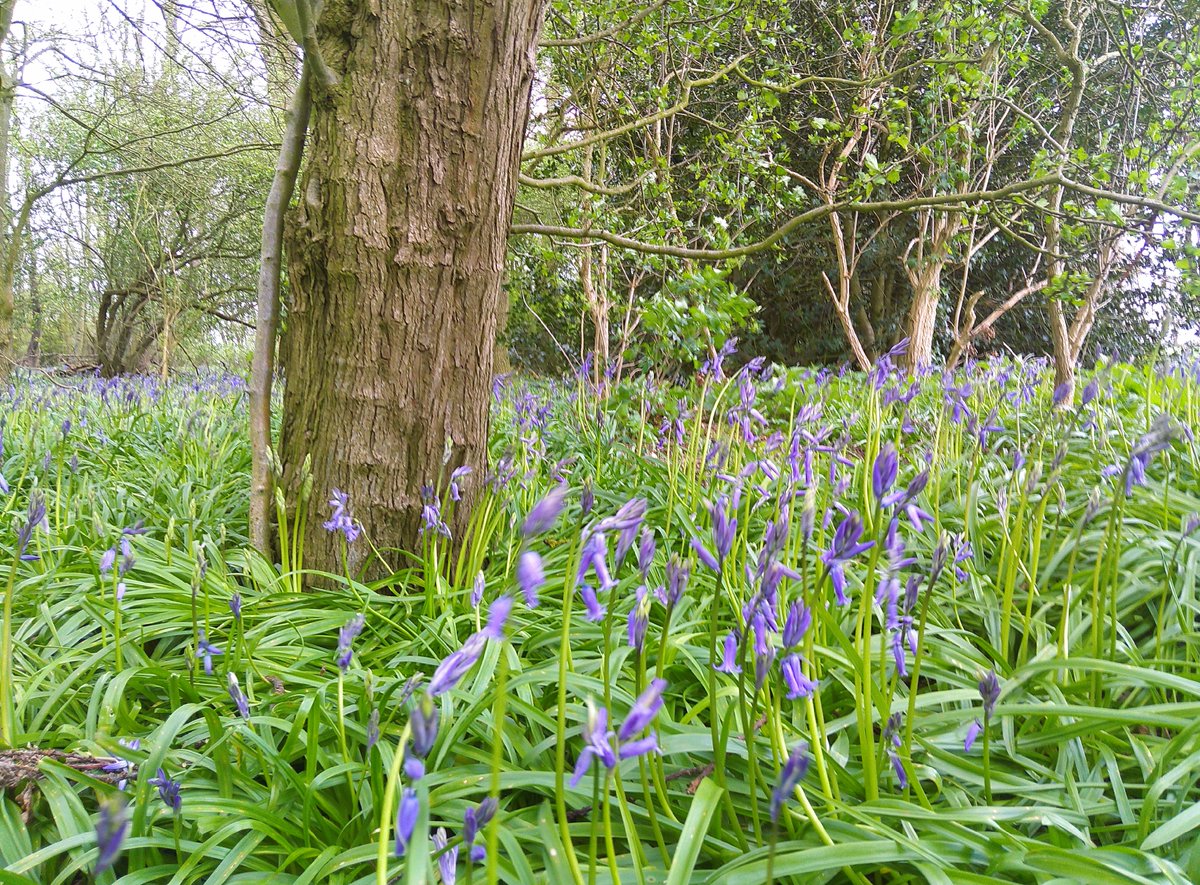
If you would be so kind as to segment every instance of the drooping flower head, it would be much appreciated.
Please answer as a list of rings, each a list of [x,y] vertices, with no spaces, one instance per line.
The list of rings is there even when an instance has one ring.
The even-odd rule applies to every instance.
[[[822,560],[827,567],[836,593],[838,605],[845,605],[848,601],[845,592],[846,582],[844,567],[850,560],[874,546],[874,541],[860,542],[863,529],[861,521],[857,513],[850,513],[838,526],[830,546],[822,555]]]
[[[875,460],[872,472],[872,488],[876,501],[881,504],[894,484],[898,473],[898,457],[894,446],[889,442],[884,444]]]
[[[483,651],[486,643],[487,636],[481,631],[472,635],[461,647],[443,660],[436,669],[427,687],[427,692],[430,697],[436,698],[454,688],[476,663]]]
[[[782,673],[787,690],[787,698],[792,699],[798,699],[805,698],[811,695],[817,687],[817,683],[804,674],[802,660],[798,654],[791,654],[784,658],[781,664]]]
[[[199,630],[197,645],[197,655],[201,658],[206,675],[211,676],[213,672],[213,657],[223,655],[222,650],[207,640],[204,629]]]
[[[114,797],[101,805],[96,828],[96,840],[98,855],[93,874],[97,876],[101,873],[111,868],[121,851],[124,839],[128,831],[129,821],[124,800]]]
[[[567,491],[566,484],[560,484],[554,488],[531,509],[521,527],[521,534],[525,537],[532,537],[543,533],[549,530],[557,520],[563,508]]]
[[[420,804],[416,792],[411,788],[404,788],[397,809],[395,824],[395,853],[397,857],[403,857],[407,851],[420,813]]]
[[[430,838],[434,851],[439,853],[437,859],[441,878],[443,885],[452,885],[456,882],[457,864],[459,846],[448,847],[448,836],[444,827],[439,827]]]
[[[516,576],[518,584],[523,593],[527,606],[532,609],[538,607],[538,592],[545,582],[545,577],[543,563],[540,555],[533,550],[524,550],[518,560]]]
[[[720,663],[714,661],[712,665],[716,671],[732,675],[741,674],[741,667],[737,664],[738,636],[732,629],[723,639],[723,655]]]
[[[244,719],[249,719],[250,712],[246,696],[242,693],[238,679],[234,673],[231,672],[227,674],[228,684],[228,691],[231,698],[234,702],[239,715]]]
[[[157,776],[149,780],[150,785],[155,786],[158,790],[161,800],[172,812],[178,814],[182,808],[181,785],[178,781],[170,779],[163,768],[159,767],[157,771]]]
[[[806,773],[809,765],[808,746],[804,741],[794,747],[785,763],[772,794],[770,810],[770,815],[773,822],[778,823],[780,812]]]
[[[353,655],[353,641],[363,630],[365,623],[365,617],[360,613],[357,614],[339,630],[339,635],[336,659],[337,665],[344,674],[348,671]]]
[[[1001,687],[994,669],[987,672],[981,679],[978,685],[979,692],[983,705],[985,718],[991,717],[1001,692]]]
[[[329,503],[332,511],[330,519],[323,523],[323,527],[330,532],[341,532],[348,543],[352,543],[359,537],[361,530],[357,523],[349,514],[348,509],[349,505],[348,495],[335,487],[331,492]]]

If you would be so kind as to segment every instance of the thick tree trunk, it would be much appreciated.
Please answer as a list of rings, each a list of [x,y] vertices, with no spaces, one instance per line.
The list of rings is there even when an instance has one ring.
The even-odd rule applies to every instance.
[[[907,326],[909,341],[906,359],[906,366],[912,371],[932,364],[933,355],[932,351],[938,306],[940,301],[942,262],[934,260],[928,263],[925,267],[909,275],[912,286],[912,301],[909,312]]]
[[[16,262],[19,256],[19,241],[23,232],[15,223],[9,200],[9,175],[10,133],[15,100],[16,80],[6,64],[0,59],[0,257],[3,261],[0,271],[0,378],[7,377],[13,365],[12,325],[14,310],[14,292],[13,288]],[[16,0],[0,0],[0,49],[4,49],[10,34]]]
[[[337,86],[314,94],[307,170],[301,200],[288,232],[291,297],[281,358],[286,382],[281,447],[286,477],[293,494],[304,457],[311,454],[314,483],[305,542],[305,566],[340,571],[341,539],[323,531],[329,489],[338,487],[349,494],[351,511],[379,548],[415,549],[421,522],[421,490],[462,464],[473,467],[451,527],[458,530],[483,479],[499,293],[541,21],[541,0],[397,0],[377,5],[357,0],[324,6],[317,34],[327,63],[342,76]],[[367,564],[367,543],[351,545],[350,568]]]

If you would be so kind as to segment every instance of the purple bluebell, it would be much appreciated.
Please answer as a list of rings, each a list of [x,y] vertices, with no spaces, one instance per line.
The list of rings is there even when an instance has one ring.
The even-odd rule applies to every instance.
[[[428,695],[423,695],[414,700],[409,720],[411,737],[411,753],[418,758],[425,758],[431,750],[437,738],[439,723],[439,710]]]
[[[720,570],[720,564],[716,558],[704,545],[698,538],[693,537],[690,542],[693,549],[697,554],[703,564],[713,571],[716,572]]]
[[[213,671],[213,663],[212,658],[223,654],[222,650],[207,640],[205,631],[201,628],[198,635],[197,650],[197,655],[201,658],[206,675],[212,676]]]
[[[331,518],[323,523],[323,527],[329,532],[341,532],[348,543],[352,543],[359,537],[361,530],[357,523],[348,513],[349,502],[347,494],[334,487],[331,492],[329,503],[332,511]]]
[[[35,528],[41,527],[45,528],[47,517],[44,497],[40,491],[36,489],[31,493],[27,509],[26,519],[18,531],[17,538],[17,544],[18,556],[23,560],[34,560],[38,558],[35,554],[27,554],[27,548]]]
[[[756,647],[755,662],[755,692],[761,691],[777,655],[775,648],[770,645],[765,645],[760,649]],[[756,636],[760,634],[756,630]]]
[[[978,719],[974,719],[968,727],[963,744],[964,751],[969,752],[976,740],[983,731],[983,726]]]
[[[181,787],[180,782],[170,779],[163,768],[159,767],[157,771],[157,777],[149,779],[149,784],[157,788],[162,801],[172,812],[178,814],[182,808]]]
[[[474,634],[457,650],[443,660],[436,669],[427,687],[428,696],[435,698],[453,689],[477,662],[484,649],[487,638],[483,632]]]
[[[1054,388],[1052,396],[1053,404],[1057,406],[1063,404],[1071,394],[1072,390],[1072,381],[1064,381]]]
[[[772,793],[770,809],[770,815],[773,822],[778,823],[780,813],[797,786],[804,777],[809,766],[808,745],[804,741],[794,747],[785,763]]]
[[[580,585],[580,593],[586,609],[586,619],[593,622],[599,622],[604,620],[606,612],[605,606],[599,603],[596,592],[590,585],[585,583]]]
[[[1095,399],[1099,392],[1099,379],[1094,375],[1084,390],[1081,399],[1081,405],[1087,405]]]
[[[648,576],[648,572],[656,551],[656,543],[653,530],[648,526],[643,526],[637,553],[637,564],[644,581]]]
[[[237,620],[241,620],[242,610],[242,598],[239,592],[235,591],[231,596],[228,604],[231,612]]]
[[[608,710],[603,707],[596,707],[589,703],[589,716],[583,732],[585,744],[578,759],[569,784],[573,789],[588,771],[593,760],[597,760],[611,771],[617,765],[617,757],[612,745],[614,733],[608,729]]]
[[[504,640],[504,630],[513,605],[513,597],[507,594],[503,594],[495,599],[489,608],[488,619],[485,626],[481,632],[486,638],[498,641]]]
[[[1001,687],[994,669],[987,672],[981,679],[978,685],[979,692],[983,705],[985,718],[990,718],[1001,693]]]
[[[646,603],[647,597],[646,587],[643,585],[638,587],[636,601],[627,618],[627,640],[629,645],[639,653],[642,651],[649,622],[649,611]]]
[[[483,597],[486,586],[485,577],[483,571],[479,571],[474,580],[470,601],[473,608],[478,608],[482,602]]]
[[[113,568],[116,561],[117,552],[115,548],[109,548],[101,556],[99,564],[99,569],[102,574],[108,574]]]
[[[521,589],[528,607],[535,609],[538,605],[538,592],[545,582],[544,568],[540,555],[534,551],[526,550],[520,554],[516,571],[518,584]]]
[[[425,485],[421,490],[423,501],[421,516],[421,525],[418,531],[419,536],[430,532],[447,538],[451,538],[451,532],[449,527],[442,517],[441,502],[434,493],[432,486]]]
[[[785,648],[793,648],[799,646],[810,626],[812,621],[812,611],[800,600],[794,600],[790,605],[785,620],[782,632],[782,641]]]
[[[566,484],[560,484],[551,490],[538,502],[531,509],[521,527],[521,534],[526,537],[536,536],[549,530],[556,522],[564,506],[567,489]]]
[[[422,779],[425,775],[426,771],[425,765],[422,759],[411,755],[404,759],[403,766],[404,773],[410,780],[415,781]]]
[[[480,863],[486,859],[486,848],[483,844],[475,845],[476,839],[481,835],[493,818],[498,810],[498,802],[494,797],[488,796],[475,807],[468,806],[464,813],[464,819],[462,835],[462,842],[469,848],[468,858],[471,863]]]
[[[647,506],[646,500],[641,498],[633,498],[621,506],[615,514],[600,521],[596,528],[598,532],[616,531],[618,536],[614,560],[614,571],[618,571],[637,538],[637,533],[643,522]]]
[[[677,556],[673,555],[666,565],[666,583],[660,592],[660,600],[666,608],[672,609],[676,606],[686,590],[690,577],[690,566]]]
[[[118,569],[120,577],[124,577],[133,567],[135,560],[132,550],[132,546],[127,536],[120,539],[121,561]]]
[[[453,885],[456,881],[459,846],[448,847],[448,836],[444,827],[439,827],[430,838],[434,852],[439,852],[437,859],[442,885]]]
[[[834,586],[838,604],[843,606],[849,602],[845,592],[846,582],[844,567],[850,560],[874,546],[874,541],[860,542],[863,529],[861,521],[856,513],[851,513],[838,526],[829,548],[821,556],[827,568]]]
[[[791,654],[784,658],[781,664],[781,668],[789,699],[799,699],[809,697],[817,687],[817,683],[806,676],[803,671],[802,659],[796,654]]]
[[[905,489],[896,491],[886,496],[882,501],[883,507],[894,507],[897,511],[904,512],[913,526],[918,532],[923,531],[923,522],[932,521],[932,516],[920,507],[917,502],[920,495],[928,483],[929,472],[926,468],[916,475]]]
[[[96,842],[99,854],[92,874],[96,876],[111,868],[119,855],[129,826],[128,814],[124,801],[114,797],[101,805],[96,830]]]
[[[380,729],[379,722],[380,716],[378,708],[371,711],[366,728],[366,748],[368,753],[378,741],[380,736]]]
[[[594,506],[595,501],[594,492],[590,482],[584,484],[581,494],[581,516],[585,517],[590,513]]]
[[[395,853],[397,857],[403,857],[408,849],[420,812],[420,803],[416,793],[412,788],[404,788],[398,804],[395,823]]]
[[[346,673],[349,669],[353,654],[353,641],[363,630],[365,623],[365,617],[361,613],[357,614],[340,629],[336,657],[336,663],[342,673]]]
[[[872,488],[876,501],[881,503],[894,484],[898,473],[898,457],[894,446],[889,442],[884,444],[875,460],[872,471]]]
[[[581,558],[576,582],[582,582],[589,571],[595,571],[599,591],[605,591],[613,588],[617,583],[613,578],[607,566],[607,549],[605,535],[600,531],[590,531],[585,539],[581,553]]]
[[[663,694],[668,684],[665,679],[657,678],[652,680],[650,684],[635,701],[631,707],[617,735],[619,741],[625,742],[648,727],[651,723],[663,705]]]
[[[228,692],[236,707],[239,715],[244,719],[249,719],[250,713],[248,702],[246,697],[241,690],[237,676],[231,672],[227,674],[228,684]]]
[[[723,655],[721,663],[713,662],[713,667],[716,671],[726,673],[730,675],[736,675],[741,673],[741,667],[737,664],[738,636],[732,629],[723,639]]]
[[[459,484],[459,480],[470,474],[472,470],[471,466],[464,465],[453,470],[450,476],[448,491],[452,501],[457,502],[461,501],[461,489]]]

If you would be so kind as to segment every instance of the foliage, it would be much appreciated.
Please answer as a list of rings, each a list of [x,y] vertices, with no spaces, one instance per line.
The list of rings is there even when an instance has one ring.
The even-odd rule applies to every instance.
[[[747,368],[730,377],[719,364],[682,387],[626,380],[604,397],[584,378],[497,388],[492,489],[455,545],[438,528],[455,498],[448,483],[430,503],[426,548],[386,582],[369,586],[345,575],[280,570],[244,552],[246,468],[242,383],[234,379],[88,381],[68,386],[26,381],[9,391],[4,438],[7,636],[12,671],[0,683],[14,745],[76,750],[112,760],[113,770],[90,774],[47,760],[34,790],[0,798],[0,860],[9,883],[84,879],[97,861],[97,805],[122,777],[130,827],[115,866],[96,881],[360,882],[429,881],[457,845],[458,876],[507,881],[777,882],[1188,882],[1197,880],[1197,574],[1200,453],[1187,427],[1197,427],[1200,378],[1196,365],[1105,365],[1069,412],[1055,411],[1040,362],[979,363],[951,378]],[[584,744],[588,699],[611,710],[614,731],[653,676],[669,683],[651,727],[660,749],[567,784]],[[419,780],[401,758],[432,676],[479,629],[498,596],[517,597],[502,639],[478,645],[458,683],[432,700],[440,719]],[[463,815],[491,794],[501,809],[475,842],[487,855],[468,872]],[[810,770],[783,795],[778,828],[771,823],[772,790],[799,741],[811,746]],[[406,860],[392,856],[396,802],[409,785],[418,810]],[[577,575],[598,525],[610,542],[583,572],[604,612],[592,621]],[[521,531],[535,504],[566,481],[564,514]],[[865,552],[835,543],[848,511],[861,517]],[[798,638],[786,619],[794,602],[811,606],[812,624]],[[777,656],[755,690],[756,637]],[[178,814],[162,800],[158,770],[180,785]],[[730,630],[735,674],[713,671]],[[228,688],[230,673],[249,701],[243,719]],[[833,566],[844,573],[847,605],[837,605]],[[691,564],[690,580],[672,581],[676,558]],[[448,848],[431,847],[428,835],[445,826]],[[1000,697],[978,687],[994,668]],[[331,526],[353,526],[354,500]],[[545,584],[524,565],[539,556]],[[930,513],[917,529],[909,505]],[[361,612],[361,636],[343,629]],[[42,495],[45,521],[28,509]],[[646,638],[629,646],[631,622]]]

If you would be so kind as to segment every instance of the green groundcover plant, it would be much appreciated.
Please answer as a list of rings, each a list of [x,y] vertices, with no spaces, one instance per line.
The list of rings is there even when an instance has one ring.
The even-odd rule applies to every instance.
[[[618,882],[647,883],[879,882],[1186,883],[1200,880],[1199,447],[1200,364],[1101,365],[1074,403],[1050,388],[1043,363],[1013,360],[974,364],[953,375],[898,373],[889,354],[870,375],[724,363],[724,349],[686,383],[497,380],[488,486],[462,537],[448,537],[462,473],[429,478],[421,551],[377,551],[393,572],[385,581],[307,570],[287,501],[280,500],[282,568],[246,550],[245,391],[240,379],[21,381],[6,393],[1,466],[6,545],[0,678],[0,883]],[[331,488],[328,523],[346,545],[368,544],[346,496]]]

